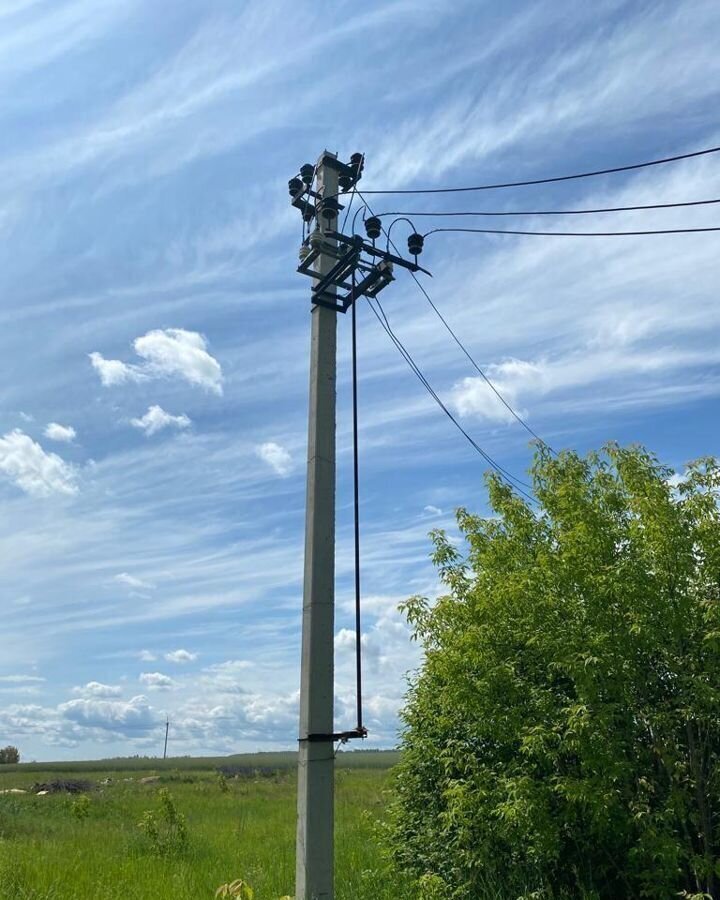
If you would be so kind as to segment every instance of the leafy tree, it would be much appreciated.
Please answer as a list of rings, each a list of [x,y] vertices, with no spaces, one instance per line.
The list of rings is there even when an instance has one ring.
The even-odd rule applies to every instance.
[[[20,759],[20,755],[18,750],[15,746],[9,745],[0,750],[0,764],[7,764],[18,763]]]
[[[523,501],[495,476],[488,479],[492,516],[478,517],[460,509],[457,516],[467,550],[440,531],[433,533],[434,559],[448,593],[433,604],[416,596],[403,607],[425,651],[425,663],[411,681],[404,713],[403,757],[397,772],[391,827],[393,856],[418,879],[442,885],[445,897],[479,899],[490,883],[501,897],[669,898],[720,895],[720,520],[718,500],[720,465],[708,458],[691,465],[680,484],[645,450],[611,445],[585,459],[567,451],[555,457],[539,449],[531,472],[539,509]]]

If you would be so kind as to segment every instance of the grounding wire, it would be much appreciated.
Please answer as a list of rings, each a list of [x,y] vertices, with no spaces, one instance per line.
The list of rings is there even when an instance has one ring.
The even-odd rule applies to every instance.
[[[379,322],[410,367],[413,372],[444,413],[463,435],[473,448],[492,468],[501,477],[532,503],[538,503],[523,487],[533,489],[530,485],[511,473],[493,459],[474,439],[463,427],[441,399],[419,367],[415,362],[412,356],[394,332],[379,300],[376,296],[374,300],[380,311],[376,310],[372,300],[368,298],[369,305]]]
[[[353,267],[352,277],[351,332],[352,354],[352,415],[353,437],[353,482],[354,516],[354,550],[355,576],[354,580],[355,596],[355,629],[356,645],[355,650],[356,676],[357,732],[363,735],[362,676],[361,588],[360,573],[360,532],[359,509],[359,456],[358,433],[358,387],[357,364],[357,318],[356,314],[357,298],[355,297],[356,281],[355,269]]]
[[[476,361],[447,321],[431,298],[429,294],[414,272],[410,271],[410,274],[418,288],[455,342],[484,381],[503,405],[523,428],[544,447],[555,453],[552,447],[530,426],[525,421],[506,399]],[[388,230],[387,234],[388,242],[399,256],[400,254],[398,248],[391,240]],[[358,195],[373,216],[374,215],[362,193],[358,190]]]
[[[639,163],[567,175],[520,181],[488,184],[462,187],[440,188],[377,190],[365,190],[365,194],[383,195],[457,193],[528,186],[566,181],[640,169],[707,155],[720,152],[720,146]]]
[[[553,210],[473,211],[440,211],[436,212],[422,211],[391,211],[378,213],[379,217],[388,216],[443,217],[494,217],[583,215],[607,213],[691,207],[718,204],[720,199],[703,200],[614,207],[604,207],[587,209]]]

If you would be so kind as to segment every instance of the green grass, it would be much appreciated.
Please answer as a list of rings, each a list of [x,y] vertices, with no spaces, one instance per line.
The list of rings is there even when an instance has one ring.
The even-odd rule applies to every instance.
[[[123,760],[98,768],[93,764],[22,765],[2,767],[0,789],[31,786],[35,781],[86,777],[96,782],[85,819],[74,809],[72,795],[0,795],[0,900],[200,900],[213,897],[217,886],[241,877],[254,887],[256,900],[271,900],[293,892],[296,782],[292,764],[295,756],[289,753],[284,768],[274,754],[259,754],[252,757],[223,758],[211,763],[276,766],[276,775],[228,779],[228,791],[223,791],[207,760],[197,769],[198,760]],[[390,759],[383,754],[341,753],[336,778],[336,899],[410,900],[408,891],[385,871],[377,840],[377,824],[383,815]],[[163,856],[153,852],[151,841],[138,825],[146,809],[157,810],[160,788],[169,788],[179,812],[186,817],[189,837],[188,848]],[[143,786],[138,780],[146,774],[159,774],[161,781]],[[107,786],[99,783],[107,775],[114,780]]]

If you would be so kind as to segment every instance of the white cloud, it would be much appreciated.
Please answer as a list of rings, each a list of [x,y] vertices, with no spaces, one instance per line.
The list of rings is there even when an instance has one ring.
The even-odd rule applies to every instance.
[[[114,580],[118,583],[137,590],[151,590],[156,586],[152,583],[144,580],[125,572],[114,575]]]
[[[256,453],[258,457],[268,464],[278,474],[284,477],[290,474],[293,467],[293,463],[291,455],[285,448],[274,442],[266,442],[256,448]]]
[[[68,443],[73,441],[76,436],[76,430],[71,426],[65,426],[51,421],[46,427],[44,433],[47,438],[55,441]]]
[[[55,454],[44,451],[42,447],[18,428],[0,437],[0,470],[29,495],[41,497],[56,493],[71,495],[77,493],[76,476],[75,470]]]
[[[143,649],[139,652],[138,656],[141,661],[152,662],[157,660],[157,655],[148,650]]]
[[[135,352],[145,361],[139,365],[127,364],[119,360],[107,360],[98,351],[88,355],[104,386],[111,386],[130,381],[138,381],[148,378],[179,378],[221,395],[223,378],[220,364],[207,350],[207,342],[204,336],[196,332],[175,328],[151,330],[133,341]]]
[[[143,380],[146,376],[138,367],[126,364],[119,360],[106,359],[100,352],[92,352],[89,355],[93,368],[97,371],[103,385],[107,387],[122,384],[129,381],[136,382]]]
[[[426,505],[423,510],[427,514],[433,516],[438,516],[442,515],[443,510],[436,506],[432,505]]]
[[[116,697],[121,694],[121,688],[118,686],[106,684],[94,681],[91,681],[84,685],[73,688],[73,693],[81,695],[85,697],[103,698]]]
[[[514,418],[511,412],[501,401],[485,380],[480,377],[468,377],[461,380],[455,387],[453,393],[453,403],[460,417],[474,416],[492,421],[509,422]],[[486,374],[509,405],[518,411],[518,394],[524,388],[536,390],[542,388],[544,368],[538,364],[516,359],[509,359],[499,364],[486,366]]]
[[[158,672],[153,672],[151,673],[142,673],[139,677],[139,681],[147,686],[150,690],[167,690],[173,687],[176,683],[170,677]]]
[[[62,717],[86,728],[96,728],[134,736],[153,727],[158,721],[152,709],[144,696],[139,695],[127,701],[92,698],[80,698],[63,703],[58,706],[58,711]]]
[[[0,682],[11,683],[20,683],[33,682],[38,683],[43,682],[47,679],[39,676],[17,674],[15,675],[10,675],[0,676]]]
[[[198,654],[190,652],[184,649],[179,649],[167,653],[163,655],[166,661],[178,663],[183,663],[195,661],[198,658]]]
[[[152,435],[165,428],[172,427],[183,429],[190,426],[191,421],[185,414],[177,415],[173,415],[167,412],[157,405],[149,406],[147,413],[140,418],[133,418],[130,423],[132,426],[144,431],[146,436]]]
[[[207,351],[207,341],[200,333],[173,328],[162,330],[154,330],[135,340],[134,345],[136,352],[147,361],[149,374],[168,377],[176,376],[218,394],[222,394],[222,373],[220,364]]]

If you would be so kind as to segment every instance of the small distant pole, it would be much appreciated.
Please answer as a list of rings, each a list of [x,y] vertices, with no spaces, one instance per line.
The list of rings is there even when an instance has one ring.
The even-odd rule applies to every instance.
[[[167,757],[168,734],[169,732],[169,717],[166,717],[166,726],[165,735],[164,748],[163,759],[165,760]]]

